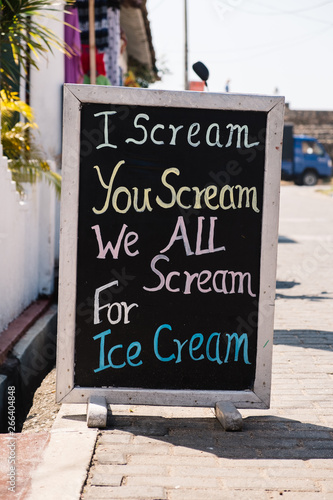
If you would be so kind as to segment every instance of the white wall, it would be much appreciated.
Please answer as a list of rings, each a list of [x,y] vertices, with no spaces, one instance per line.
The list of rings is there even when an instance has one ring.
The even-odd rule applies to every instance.
[[[31,67],[30,78],[30,104],[34,111],[35,120],[38,125],[38,131],[36,138],[42,148],[48,159],[57,161],[60,165],[62,124],[62,89],[64,81],[64,54],[54,47],[53,54],[49,52],[44,57],[40,56],[37,63],[40,70]],[[55,13],[53,14],[60,20],[47,19],[43,19],[42,24],[53,31],[62,40],[64,35],[63,13]]]
[[[2,149],[0,145],[0,332],[41,294],[49,295],[53,292],[54,282],[54,274],[55,206],[55,194],[53,188],[42,182],[33,185],[24,183],[26,194],[25,200],[21,200],[7,167],[7,159],[2,156]]]
[[[21,200],[7,168],[7,159],[2,156],[2,148],[0,143],[0,332],[41,294],[50,296],[54,287],[54,265],[59,255],[59,214],[60,204],[56,199],[54,189],[45,183],[39,181],[36,185],[25,184],[26,198]],[[53,170],[59,171],[61,163],[62,135],[62,90],[64,79],[64,54],[55,48],[53,53],[47,53],[46,58],[40,57],[38,61],[39,71],[31,67],[30,90],[30,104],[34,111],[35,121],[38,125],[36,140]],[[64,34],[63,13],[53,13],[59,20],[43,19],[43,23],[62,39]]]
[[[30,104],[33,109],[36,122],[38,126],[38,130],[35,135],[37,143],[45,154],[45,158],[49,161],[54,161],[54,170],[59,171],[61,164],[62,136],[62,100],[63,85],[65,77],[64,70],[64,54],[54,47],[53,54],[49,52],[45,56],[38,59],[38,69],[31,67],[30,82]],[[63,23],[64,15],[61,11],[52,13],[59,20],[49,19],[43,19],[43,24],[53,31],[62,41],[64,37],[64,27]],[[60,226],[59,217],[60,206],[57,202],[55,215],[56,221],[55,255],[56,261],[59,256],[59,230]]]

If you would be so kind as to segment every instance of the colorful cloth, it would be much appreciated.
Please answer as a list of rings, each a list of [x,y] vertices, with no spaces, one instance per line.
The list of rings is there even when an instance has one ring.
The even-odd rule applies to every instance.
[[[96,85],[110,85],[110,82],[106,76],[102,75],[98,75],[96,78]],[[90,78],[88,75],[84,75],[84,78],[83,83],[86,84],[90,84]]]
[[[78,10],[72,7],[67,7],[65,17],[64,39],[66,44],[70,47],[72,53],[71,57],[65,55],[65,83],[82,83],[83,79],[83,72],[81,62],[81,41],[79,29]]]
[[[107,8],[107,0],[95,0],[95,37],[96,45],[97,49],[101,50],[105,49],[108,45],[108,31]],[[82,44],[89,44],[89,0],[76,0],[76,4],[78,9],[79,19],[79,24],[81,31],[81,40]]]
[[[108,26],[108,46],[105,50],[105,57],[106,73],[112,85],[120,86],[120,75],[119,60],[121,39],[120,34],[120,10],[116,8],[109,7],[107,10]]]
[[[110,7],[114,8],[115,9],[120,9],[121,3],[121,1],[119,0],[107,0],[107,6]]]
[[[90,70],[90,55],[89,46],[87,45],[82,45],[82,53],[81,60],[84,74],[88,74],[89,76]],[[95,53],[96,69],[96,73],[100,75],[106,75],[106,72],[104,58],[104,53],[99,53],[96,49]]]

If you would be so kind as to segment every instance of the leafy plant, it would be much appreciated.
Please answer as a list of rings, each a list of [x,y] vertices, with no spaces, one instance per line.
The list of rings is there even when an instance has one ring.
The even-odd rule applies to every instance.
[[[1,9],[0,14],[1,29],[0,30],[0,52],[1,62],[0,67],[2,88],[6,93],[10,93],[14,84],[17,84],[20,74],[26,74],[30,65],[38,69],[38,59],[40,55],[44,55],[56,48],[67,54],[71,55],[71,48],[65,45],[63,41],[50,29],[46,25],[42,23],[43,19],[49,18],[59,20],[51,13],[59,11],[59,7],[50,0],[1,0],[0,5]]]
[[[43,179],[55,187],[57,195],[60,195],[61,183],[61,176],[51,170],[49,165],[43,158],[42,153],[33,141],[31,131],[38,128],[34,120],[32,109],[25,102],[21,101],[16,93],[7,94],[3,89],[1,92],[1,142],[3,146],[4,154],[9,158],[8,166],[12,173],[13,180],[16,180],[17,189],[21,194],[25,192],[21,182],[35,182],[39,179]],[[19,112],[26,121],[21,121],[15,122],[15,114]]]
[[[134,75],[133,71],[128,71],[125,75],[124,82],[124,86],[129,87],[140,87],[139,83],[137,82],[135,74]]]
[[[149,69],[148,66],[136,60],[133,56],[128,56],[128,74],[130,78],[134,77],[137,85],[131,84],[127,85],[125,79],[125,86],[136,86],[144,88],[148,88],[150,83],[154,83],[157,79],[157,74],[153,69]]]
[[[57,5],[51,0],[0,0],[0,68],[1,96],[1,140],[4,149],[4,153],[9,159],[8,165],[16,182],[18,191],[24,192],[22,182],[34,182],[38,179],[44,179],[55,187],[57,194],[60,194],[61,176],[51,171],[48,163],[44,159],[42,152],[36,145],[33,139],[32,130],[37,128],[32,110],[27,104],[20,100],[17,93],[13,92],[14,88],[19,86],[21,76],[28,74],[29,66],[38,69],[39,57],[45,56],[55,48],[71,56],[71,48],[65,45],[62,39],[46,26],[45,21],[49,19],[59,20],[54,14],[62,9],[61,1]]]

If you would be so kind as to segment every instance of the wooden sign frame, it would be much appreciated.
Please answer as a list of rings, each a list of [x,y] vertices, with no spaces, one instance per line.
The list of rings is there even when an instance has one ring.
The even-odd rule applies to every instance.
[[[136,404],[190,406],[214,406],[216,402],[231,401],[237,408],[269,408],[270,396],[276,268],[280,177],[284,105],[284,98],[267,96],[164,91],[67,84],[64,88],[63,180],[61,205],[60,266],[57,356],[57,401],[64,403],[87,403],[91,396],[103,396],[109,404]],[[126,106],[142,106],[240,111],[258,111],[267,113],[267,127],[266,132],[261,251],[256,372],[253,390],[236,391],[202,390],[186,390],[119,388],[79,387],[74,385],[75,326],[77,255],[77,239],[78,217],[81,107],[83,103],[111,104]]]

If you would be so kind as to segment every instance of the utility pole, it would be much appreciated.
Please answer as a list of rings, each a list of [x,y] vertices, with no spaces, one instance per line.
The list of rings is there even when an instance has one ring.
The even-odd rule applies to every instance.
[[[88,13],[89,11],[89,51],[90,73],[90,83],[94,85],[96,84],[96,50],[95,27],[95,0],[89,0],[88,6],[89,6]]]
[[[185,77],[184,86],[185,90],[189,90],[188,73],[188,42],[187,21],[187,0],[184,0],[184,13],[185,27],[184,31],[185,35],[184,54],[184,66],[185,64],[184,73],[184,79]]]

